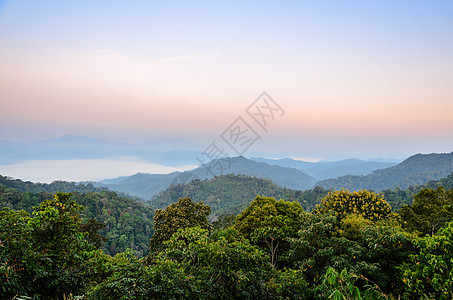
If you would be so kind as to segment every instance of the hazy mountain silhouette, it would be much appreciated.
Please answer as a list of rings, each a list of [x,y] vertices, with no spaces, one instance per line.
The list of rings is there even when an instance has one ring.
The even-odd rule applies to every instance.
[[[281,159],[268,159],[259,157],[257,158],[250,158],[253,160],[266,163],[271,164],[294,168],[301,170],[307,174],[319,180],[322,180],[331,178],[335,178],[346,175],[367,175],[378,169],[388,168],[397,164],[396,160],[386,161],[377,161],[381,159],[369,160],[366,161],[354,158],[330,162],[326,161],[314,162],[306,162],[287,158]]]
[[[184,172],[175,172],[168,174],[148,174],[140,173],[130,176],[115,178],[92,183],[96,186],[104,186],[110,189],[119,191],[145,199],[149,199],[154,195],[163,190],[172,184],[176,185],[180,183],[185,183],[195,179],[210,179],[220,175],[233,174],[241,174],[270,180],[282,187],[302,190],[311,188],[317,181],[317,180],[297,169],[257,162],[241,156],[231,158],[217,159],[202,165],[195,169]]]
[[[344,176],[334,179],[329,179],[318,182],[317,185],[330,189],[337,189],[346,188],[350,190],[356,190],[365,189],[379,191],[389,188],[394,188],[399,187],[404,189],[412,185],[421,185],[426,183],[431,180],[438,180],[448,176],[453,170],[453,152],[451,153],[439,154],[435,153],[429,154],[417,154],[412,156],[395,166],[389,168],[377,170],[370,174],[365,176],[360,176],[350,175]]]

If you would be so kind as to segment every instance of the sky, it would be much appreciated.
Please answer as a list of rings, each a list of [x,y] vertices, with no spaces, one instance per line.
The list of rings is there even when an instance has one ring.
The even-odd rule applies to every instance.
[[[221,134],[240,116],[261,136],[247,151],[281,157],[285,156],[311,160],[320,159],[390,157],[402,158],[416,153],[453,152],[453,1],[336,0],[286,1],[43,1],[0,1],[0,140],[33,141],[71,134],[131,142],[156,138],[188,138],[207,144],[221,138]],[[247,109],[265,91],[281,109],[264,130],[248,113]]]

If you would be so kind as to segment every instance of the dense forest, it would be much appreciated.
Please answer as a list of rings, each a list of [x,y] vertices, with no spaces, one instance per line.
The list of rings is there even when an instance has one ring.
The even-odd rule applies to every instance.
[[[81,193],[96,192],[101,192],[108,189],[103,187],[96,187],[91,184],[77,184],[73,182],[61,181],[54,181],[50,184],[42,183],[35,183],[28,181],[22,181],[22,180],[0,175],[0,184],[8,187],[13,188],[20,192],[29,192],[34,193],[45,192],[49,193],[66,192],[77,192]]]
[[[227,175],[211,180],[193,182],[195,195],[204,197],[201,184],[214,184],[206,193],[220,190],[221,184],[226,184],[224,196],[232,185],[239,184],[242,189],[263,185],[271,195],[253,196],[243,203],[233,203],[239,212],[231,215],[219,210],[215,220],[211,218],[213,209],[208,203],[184,196],[153,214],[151,207],[109,191],[74,193],[23,192],[0,184],[0,203],[3,208],[0,212],[0,298],[9,299],[102,299],[330,299],[451,299],[453,295],[452,275],[453,269],[453,176],[404,191],[387,191],[389,196],[413,200],[396,212],[386,200],[386,194],[369,191],[326,190],[319,188],[304,192],[285,189],[281,191],[268,181],[245,176]],[[318,203],[309,211],[304,209],[301,199],[319,199]]]
[[[165,208],[172,203],[177,202],[179,198],[186,197],[190,197],[194,199],[201,199],[212,208],[211,219],[217,218],[221,214],[237,214],[247,207],[253,198],[259,194],[265,195],[279,199],[288,197],[292,200],[300,201],[303,205],[305,210],[308,211],[318,203],[327,194],[327,190],[317,188],[315,192],[321,196],[317,197],[309,197],[313,192],[312,190],[306,191],[300,191],[279,187],[270,180],[253,177],[245,175],[236,175],[230,174],[228,175],[218,176],[213,179],[195,180],[185,184],[172,185],[164,191],[153,197],[150,203],[154,208],[159,209]]]
[[[96,192],[92,191],[88,192],[93,186],[84,187],[83,185],[76,185],[78,191],[88,191],[83,193],[76,191],[72,193],[72,200],[83,206],[84,210],[80,212],[82,221],[86,223],[91,219],[106,225],[99,230],[99,234],[106,237],[107,239],[102,248],[105,254],[115,255],[115,254],[128,251],[134,255],[141,257],[148,253],[148,241],[153,232],[153,224],[152,219],[154,211],[150,206],[129,198],[117,195],[117,193],[102,189],[95,188]],[[34,208],[47,199],[53,199],[53,189],[54,183],[43,186],[52,190],[52,193],[44,191],[36,192],[21,192],[16,189],[0,184],[0,207],[9,208],[13,210],[24,210],[27,214],[32,214]],[[17,180],[4,180],[3,183],[17,188],[22,191],[26,190],[39,191],[33,183],[30,190],[30,183]],[[58,182],[58,186],[76,186],[72,183],[62,182]]]
[[[264,195],[288,201],[296,201],[300,203],[305,211],[309,212],[316,207],[327,194],[330,191],[318,186],[312,189],[303,191],[284,188],[278,186],[269,180],[243,175],[236,175],[230,174],[228,175],[218,176],[210,180],[194,180],[188,183],[184,184],[173,185],[153,197],[150,202],[153,208],[160,209],[164,208],[173,203],[177,202],[179,198],[186,197],[190,197],[193,199],[200,199],[210,206],[212,210],[210,215],[210,219],[215,220],[220,214],[238,214],[248,206],[251,200],[257,195]],[[441,185],[447,189],[453,189],[453,173],[446,178],[441,179],[437,181],[431,181],[426,184],[417,186],[411,186],[405,190],[399,188],[391,189],[386,189],[380,192],[395,211],[399,211],[402,206],[411,204],[415,194],[424,188],[436,188]]]

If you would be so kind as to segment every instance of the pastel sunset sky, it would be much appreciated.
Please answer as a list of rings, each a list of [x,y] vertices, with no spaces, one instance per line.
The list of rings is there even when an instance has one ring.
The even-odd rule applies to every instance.
[[[337,157],[406,157],[415,153],[451,152],[453,148],[453,1],[336,0],[286,1],[42,1],[0,1],[0,140],[25,141],[54,138],[68,134],[85,135],[119,141],[136,141],[153,138],[182,137],[207,143],[216,138],[239,116],[247,117],[245,110],[264,90],[285,110],[285,115],[273,121],[267,132],[260,131],[261,140],[253,146],[253,150],[284,156],[331,159]]]

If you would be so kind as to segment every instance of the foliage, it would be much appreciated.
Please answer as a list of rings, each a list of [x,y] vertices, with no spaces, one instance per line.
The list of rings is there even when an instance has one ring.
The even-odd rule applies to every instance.
[[[194,276],[204,297],[212,300],[221,296],[226,299],[254,299],[263,298],[265,293],[263,286],[269,275],[270,269],[268,258],[261,250],[251,244],[232,228],[224,230],[215,231],[211,236],[207,230],[197,227],[178,230],[169,241],[164,242],[166,249],[158,255],[159,259],[170,259],[180,263],[186,272]]]
[[[311,214],[307,215],[298,233],[298,237],[291,240],[291,247],[289,259],[292,268],[299,269],[304,271],[310,283],[316,282],[330,267],[341,270],[346,268],[354,272],[365,276],[380,286],[383,291],[388,292],[400,289],[400,287],[394,284],[398,275],[397,268],[400,264],[408,259],[409,254],[415,253],[411,241],[412,237],[399,226],[396,221],[390,219],[377,222],[366,221],[362,216],[350,215],[343,219],[339,226],[336,216],[332,212],[325,214]]]
[[[163,242],[171,238],[171,237],[178,229],[199,226],[204,229],[211,230],[212,226],[209,222],[207,218],[211,210],[209,206],[204,204],[202,201],[195,203],[189,198],[181,198],[177,203],[173,203],[165,209],[161,210],[156,210],[154,218],[154,233],[149,242],[150,251],[160,250]]]
[[[112,255],[122,252],[132,252],[135,256],[142,257],[148,253],[148,243],[153,231],[153,222],[152,224],[153,211],[149,205],[143,204],[133,199],[120,196],[113,192],[108,191],[90,192],[83,194],[76,192],[72,193],[72,199],[76,202],[84,206],[84,210],[80,213],[84,223],[87,223],[89,219],[94,219],[99,224],[107,225],[99,230],[99,235],[107,237],[107,241],[93,235],[90,236],[98,241],[92,240],[93,243],[98,245],[102,242],[104,242],[102,249],[104,253]],[[34,193],[28,192],[20,192],[14,189],[0,185],[0,207],[7,207],[18,210],[22,209],[31,214],[34,206],[37,206],[45,200],[51,198],[53,195],[45,192]],[[13,181],[18,184],[23,181]],[[91,221],[94,227],[94,221]]]
[[[330,265],[336,261],[332,262],[334,251],[332,247],[332,240],[335,236],[336,217],[331,213],[329,214],[310,214],[306,215],[298,232],[296,237],[290,240],[290,246],[289,261],[292,268],[303,270],[311,283],[322,274],[326,270],[326,266]]]
[[[274,273],[272,277],[266,284],[266,289],[269,294],[270,298],[275,299],[310,299],[309,287],[302,270],[285,269],[283,270],[274,270]]]
[[[107,226],[103,223],[99,223],[94,219],[89,219],[86,223],[82,224],[80,224],[79,229],[82,233],[87,233],[86,237],[89,242],[93,244],[96,248],[102,248],[103,244],[108,240],[107,238],[99,234],[98,231],[105,228]]]
[[[399,212],[403,206],[408,205],[412,205],[414,200],[414,196],[418,193],[425,188],[437,189],[438,187],[442,187],[448,190],[453,189],[453,172],[445,178],[441,178],[440,180],[432,180],[423,185],[419,185],[411,186],[404,190],[398,187],[394,189],[386,189],[381,191],[380,194],[383,195],[386,200],[391,206],[395,212]]]
[[[0,175],[0,185],[3,185],[7,187],[12,188],[20,192],[38,193],[42,192],[51,193],[51,194],[59,192],[77,192],[81,193],[96,192],[101,192],[107,189],[102,187],[94,187],[91,183],[85,184],[87,185],[81,183],[77,184],[75,182],[59,181],[54,181],[50,184],[42,183],[35,183],[28,181],[23,181],[19,179],[13,179],[13,178]]]
[[[179,264],[169,260],[160,261],[154,265],[148,266],[137,260],[122,253],[117,255],[108,262],[108,272],[110,275],[100,283],[93,284],[87,291],[85,295],[87,299],[164,299],[181,299],[194,297],[195,284],[193,277],[185,275]]]
[[[317,186],[310,190],[300,191],[296,191],[293,193],[287,192],[283,197],[284,200],[289,201],[298,201],[304,209],[304,211],[309,212],[313,210],[321,201],[328,193],[329,191],[319,186]]]
[[[96,278],[102,272],[103,254],[87,241],[84,234],[79,230],[82,221],[79,212],[84,208],[70,199],[71,194],[57,193],[54,200],[46,200],[33,209],[33,218],[23,211],[15,212],[6,209],[2,209],[1,218],[2,225],[0,233],[1,239],[0,276],[4,278],[7,283],[2,292],[4,297],[9,298],[16,294],[21,294],[37,296],[48,298],[59,297],[64,294],[77,293],[81,292],[87,284],[87,278]]]
[[[100,230],[99,234],[106,237],[108,239],[102,248],[104,253],[111,255],[123,252],[129,252],[135,256],[140,257],[146,256],[148,252],[148,242],[153,233],[153,221],[154,211],[150,206],[129,198],[117,195],[115,192],[107,191],[103,191],[99,193],[74,194],[72,199],[85,206],[84,212],[84,218],[90,219],[94,219],[98,222],[106,225],[105,228]]]
[[[440,180],[434,180],[430,181],[423,186],[425,187],[435,189],[439,187],[442,187],[446,189],[446,190],[450,190],[453,189],[453,171],[450,175],[445,178],[441,178]]]
[[[177,202],[179,198],[186,197],[203,200],[205,204],[209,205],[212,210],[210,217],[211,220],[215,220],[219,216],[223,214],[238,214],[247,207],[254,198],[259,194],[278,199],[283,199],[287,201],[296,201],[300,202],[305,211],[310,211],[328,192],[319,186],[311,190],[301,191],[284,188],[278,186],[269,180],[243,175],[227,174],[229,175],[217,176],[212,179],[201,180],[197,179],[185,184],[172,185],[164,191],[154,196],[150,202],[152,206],[158,209],[164,208],[173,203]]]
[[[236,218],[236,216],[232,214],[221,214],[218,218],[218,220],[212,222],[213,228],[215,230],[224,229],[234,226]]]
[[[379,287],[370,285],[367,279],[362,276],[358,276],[348,272],[347,269],[343,269],[339,274],[334,268],[328,268],[325,274],[320,278],[320,282],[314,289],[314,299],[333,299],[338,300],[349,299],[353,300],[370,299],[386,299],[387,297],[379,291]],[[363,293],[357,284],[360,280],[363,282],[358,284],[364,289]]]
[[[164,208],[172,203],[177,202],[179,198],[185,197],[189,197],[193,199],[203,199],[204,202],[212,208],[212,217],[214,218],[222,214],[237,214],[248,205],[247,199],[253,199],[257,194],[261,193],[272,196],[279,197],[283,195],[285,189],[279,187],[267,179],[261,179],[244,175],[234,175],[233,174],[216,177],[210,180],[194,180],[186,184],[173,185],[166,190],[153,197],[150,204],[157,208]]]
[[[168,240],[163,243],[163,250],[155,256],[147,264],[123,258],[112,267],[112,275],[99,285],[94,286],[88,293],[88,299],[180,299],[184,298],[199,299],[259,299],[266,298],[266,292],[263,287],[271,272],[267,258],[259,249],[252,245],[233,229],[217,231],[210,235],[208,230],[197,227],[180,229]]]
[[[453,192],[437,186],[443,183],[450,184],[453,179],[452,174],[448,178],[403,190],[399,189],[383,191],[384,196],[369,192],[327,191],[320,187],[304,192],[277,188],[283,200],[259,196],[249,203],[247,199],[235,199],[236,203],[247,204],[237,217],[232,213],[215,215],[212,225],[208,220],[210,206],[202,202],[196,203],[189,198],[181,198],[178,202],[155,212],[156,233],[149,241],[153,228],[151,207],[109,191],[66,194],[58,192],[52,200],[48,192],[22,192],[0,184],[0,205],[5,206],[0,211],[0,299],[9,299],[213,299],[453,299],[453,202]],[[241,176],[228,175],[211,181],[200,181],[178,187],[183,190],[189,187],[208,185],[217,186],[211,191],[219,191],[223,180],[247,188],[263,181],[255,179],[240,184]],[[389,204],[384,200],[387,196],[400,205],[414,200],[413,204],[402,209],[401,216],[391,212]],[[300,203],[309,206],[322,201],[313,212],[305,213]],[[152,252],[143,258],[148,240]],[[239,194],[228,184],[232,198]],[[106,243],[103,233],[110,237]],[[21,181],[12,181],[20,186]]]
[[[19,294],[25,294],[30,290],[27,286],[22,284],[22,278],[25,274],[26,261],[31,252],[30,239],[31,227],[27,224],[30,219],[29,214],[23,211],[13,211],[7,208],[3,208],[0,212],[0,282],[2,282],[0,293],[0,298],[9,298],[8,296]]]
[[[403,206],[407,205],[411,205],[413,203],[414,195],[421,190],[422,186],[418,186],[414,187],[411,187],[405,190],[398,187],[393,190],[391,189],[387,189],[380,191],[380,195],[384,196],[384,198],[391,206],[393,211],[399,212]]]
[[[362,190],[358,192],[355,191],[351,193],[347,190],[343,190],[339,191],[330,192],[321,202],[314,211],[314,213],[324,213],[328,211],[333,211],[336,216],[340,219],[344,218],[349,214],[356,214],[361,215],[366,219],[373,221],[376,221],[388,217],[391,212],[391,206],[384,200],[383,196],[377,195],[373,192],[370,192],[366,190]]]
[[[301,224],[303,209],[299,203],[280,200],[276,202],[275,198],[261,197],[259,195],[251,203],[237,218],[235,224],[235,228],[247,238],[256,244],[264,243],[270,251],[271,261],[272,266],[275,266],[277,259],[277,250],[281,243],[285,242],[285,239],[294,236]]]
[[[453,299],[453,221],[445,225],[436,235],[423,237],[425,238],[416,239],[416,244],[419,251],[418,253],[410,256],[410,263],[405,264],[401,269],[403,272],[402,280],[405,285],[405,296],[412,299]]]
[[[404,227],[411,231],[415,231],[423,235],[427,234],[434,235],[438,229],[442,227],[447,222],[451,220],[453,216],[453,191],[446,191],[444,188],[440,187],[435,190],[427,188],[421,190],[414,198],[414,203],[410,206],[404,206],[401,210],[401,217]]]

